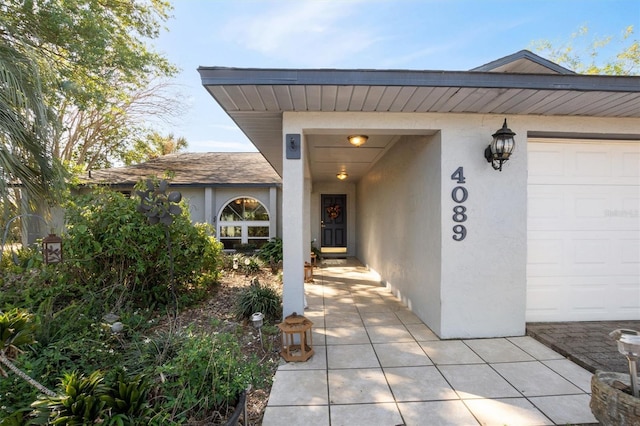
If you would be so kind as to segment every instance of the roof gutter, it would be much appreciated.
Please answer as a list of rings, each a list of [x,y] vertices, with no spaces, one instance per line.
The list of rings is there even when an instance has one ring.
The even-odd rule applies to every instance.
[[[212,67],[198,67],[203,86],[247,85],[334,86],[402,86],[435,87],[487,88],[555,90],[640,93],[640,76],[616,76],[565,74],[530,74],[463,71],[431,71],[383,70],[291,69],[269,69]]]

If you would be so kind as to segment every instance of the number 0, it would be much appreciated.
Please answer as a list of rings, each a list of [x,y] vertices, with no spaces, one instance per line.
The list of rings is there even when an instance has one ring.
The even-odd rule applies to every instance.
[[[466,188],[461,186],[456,186],[452,191],[451,196],[453,200],[457,203],[462,203],[466,201],[468,197],[468,192]],[[458,193],[462,193],[461,195]]]

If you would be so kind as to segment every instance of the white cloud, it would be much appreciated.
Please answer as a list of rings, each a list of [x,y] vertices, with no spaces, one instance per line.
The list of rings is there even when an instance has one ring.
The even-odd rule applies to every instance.
[[[356,1],[330,1],[288,2],[277,3],[278,7],[272,5],[265,13],[259,12],[252,15],[237,16],[225,25],[221,33],[226,40],[269,57],[283,60],[297,66],[335,66],[342,59],[363,51],[378,41],[373,28],[366,25],[360,25],[358,6],[366,2],[362,0]]]

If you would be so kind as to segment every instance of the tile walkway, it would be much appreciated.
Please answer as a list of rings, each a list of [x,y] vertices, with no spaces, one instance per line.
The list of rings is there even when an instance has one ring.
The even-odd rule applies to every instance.
[[[308,305],[304,315],[314,322],[313,335],[314,356],[305,363],[283,363],[276,373],[262,425],[358,426],[431,425],[540,425],[597,424],[589,408],[591,374],[529,336],[489,339],[441,340],[424,324],[395,298],[356,260],[340,261],[315,269],[315,282],[305,286]]]

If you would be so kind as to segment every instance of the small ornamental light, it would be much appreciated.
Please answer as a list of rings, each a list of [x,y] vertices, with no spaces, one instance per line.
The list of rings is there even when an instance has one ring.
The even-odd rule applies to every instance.
[[[314,282],[313,273],[313,267],[312,263],[306,262],[304,262],[304,282],[306,283],[310,283]]]
[[[252,314],[250,318],[254,327],[254,328],[258,329],[259,333],[259,336],[261,344],[263,347],[262,333],[261,329],[263,325],[264,321],[264,316],[261,312],[257,312]]]
[[[63,261],[62,240],[60,237],[52,233],[43,239],[42,244],[43,256],[45,264],[51,264],[60,263]]]
[[[312,327],[313,323],[305,317],[294,312],[294,313],[286,317],[282,323],[278,324],[278,328],[282,331],[282,348],[281,355],[287,362],[303,362],[308,360],[314,353],[312,346]]]

